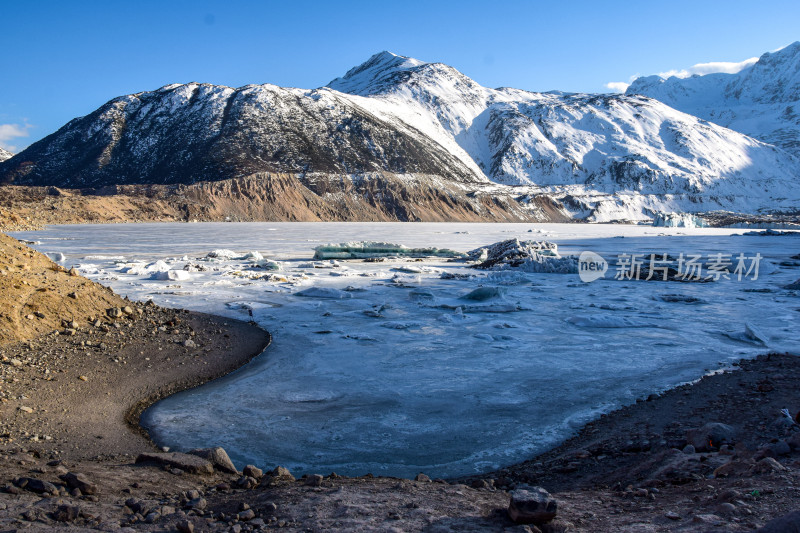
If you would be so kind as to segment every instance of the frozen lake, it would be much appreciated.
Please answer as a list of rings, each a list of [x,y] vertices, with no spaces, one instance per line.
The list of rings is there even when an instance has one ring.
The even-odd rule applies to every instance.
[[[59,226],[13,235],[36,242],[39,251],[65,254],[64,265],[76,265],[89,277],[133,299],[256,321],[274,335],[273,344],[263,355],[230,376],[164,400],[147,411],[143,420],[158,443],[176,449],[222,445],[240,467],[249,462],[267,468],[281,464],[296,472],[412,476],[421,471],[438,478],[480,472],[519,462],[561,441],[587,421],[618,406],[697,377],[734,361],[769,351],[799,351],[800,297],[782,287],[800,278],[800,236],[739,236],[744,230],[664,228],[610,225],[368,223],[208,223]],[[610,260],[623,253],[762,255],[758,277],[707,283],[616,281],[613,264],[605,278],[586,284],[577,275],[479,271],[444,260],[394,260],[372,263],[342,261],[337,265],[311,263],[315,245],[334,242],[373,240],[464,251],[514,237],[557,242],[562,256],[590,250]],[[498,296],[482,301],[462,297],[479,286],[496,287]],[[258,255],[244,256],[250,250],[281,263],[280,272],[257,268]],[[238,258],[206,258],[215,249],[236,250]],[[474,275],[465,279],[442,279],[442,273]]]

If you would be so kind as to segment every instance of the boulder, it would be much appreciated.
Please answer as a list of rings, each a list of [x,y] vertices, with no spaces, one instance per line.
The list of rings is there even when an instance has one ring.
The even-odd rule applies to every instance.
[[[757,462],[751,469],[751,473],[756,474],[764,473],[779,472],[787,470],[787,468],[782,465],[777,461],[773,458],[767,457]]]
[[[305,483],[308,486],[318,487],[322,485],[323,480],[323,476],[319,474],[314,474],[308,476]]]
[[[253,465],[247,465],[243,470],[243,475],[254,478],[254,479],[259,480],[263,477],[263,471]]]
[[[25,490],[41,494],[58,494],[58,490],[56,486],[49,482],[33,478],[22,477],[14,480],[14,485]]]
[[[65,504],[61,505],[53,512],[52,517],[55,521],[60,522],[71,522],[77,519],[80,513],[79,507],[71,505]]]
[[[762,528],[756,531],[758,533],[800,533],[800,510],[796,510],[770,521]]]
[[[248,509],[238,513],[238,519],[241,521],[249,521],[255,518],[255,513],[252,509]]]
[[[509,516],[514,522],[524,524],[534,524],[541,525],[551,521],[557,516],[557,502],[544,488],[538,487],[528,487],[526,488],[519,488],[511,492],[511,500],[508,509]]]
[[[179,533],[194,533],[194,524],[190,521],[186,519],[182,519],[176,524],[176,528]]]
[[[279,466],[269,472],[272,477],[284,479],[294,481],[295,479],[294,477],[286,467]]]
[[[168,452],[162,453],[151,452],[140,454],[135,461],[137,464],[146,463],[154,463],[160,465],[178,469],[193,474],[212,474],[214,470],[212,463],[207,460],[195,455],[175,452]]]
[[[98,487],[93,483],[82,473],[69,473],[59,476],[66,484],[69,489],[78,489],[84,495],[93,495],[98,493]]]
[[[230,473],[235,474],[239,473],[235,466],[224,449],[220,447],[212,447],[214,448],[195,449],[188,452],[188,453],[202,458],[210,462],[213,466],[219,470]]]
[[[687,442],[693,446],[697,452],[701,452],[710,451],[721,446],[723,444],[733,445],[736,431],[733,427],[726,424],[718,423],[708,423],[701,427],[687,432]]]

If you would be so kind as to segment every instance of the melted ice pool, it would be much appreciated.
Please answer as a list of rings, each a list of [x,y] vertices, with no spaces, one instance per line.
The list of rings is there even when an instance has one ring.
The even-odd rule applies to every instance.
[[[64,265],[78,265],[87,276],[131,298],[256,321],[273,334],[273,344],[263,355],[230,376],[163,400],[146,412],[143,420],[158,443],[179,450],[221,444],[240,467],[249,462],[264,467],[284,465],[296,472],[412,476],[421,471],[440,477],[487,471],[526,459],[562,440],[587,421],[622,404],[695,378],[734,361],[771,350],[798,351],[799,294],[782,287],[799,278],[800,236],[741,237],[742,230],[691,229],[609,225],[499,224],[222,223],[60,226],[16,236],[38,242],[37,250],[65,255]],[[330,242],[372,240],[463,251],[513,237],[558,242],[561,255],[591,250],[610,260],[620,253],[762,254],[759,279],[701,284],[611,280],[613,268],[604,279],[584,284],[576,274],[485,273],[439,259],[427,261],[340,262],[339,267],[311,262],[314,246]],[[220,248],[237,252],[207,259],[206,253]],[[475,299],[462,298],[480,286],[491,288]],[[466,279],[441,279],[444,273],[474,275]]]

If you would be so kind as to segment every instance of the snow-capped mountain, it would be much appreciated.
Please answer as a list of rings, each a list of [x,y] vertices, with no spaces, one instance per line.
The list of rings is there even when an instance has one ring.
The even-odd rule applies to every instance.
[[[719,73],[693,76],[688,78],[651,76],[638,78],[631,84],[626,93],[645,95],[665,103],[670,106],[782,148],[800,156],[800,42],[796,42],[780,50],[762,55],[757,62],[735,74]]]
[[[798,160],[779,148],[687,114],[646,96],[534,93],[510,88],[487,89],[450,66],[382,52],[318,90],[287,89],[271,85],[250,85],[238,89],[205,84],[168,85],[158,90],[115,98],[90,115],[74,120],[0,167],[0,182],[69,187],[95,187],[128,183],[193,183],[272,172],[293,173],[307,180],[327,180],[323,189],[330,195],[343,191],[340,180],[376,173],[400,177],[410,183],[420,179],[434,180],[442,189],[518,198],[523,210],[538,193],[561,200],[574,215],[597,220],[644,218],[661,211],[699,211],[726,209],[738,211],[795,210],[800,203]]]
[[[328,84],[329,88],[359,96],[361,105],[380,115],[392,115],[414,125],[494,183],[533,186],[559,196],[566,194],[596,217],[598,208],[635,216],[631,211],[675,210],[789,208],[796,207],[796,198],[786,201],[798,180],[798,161],[780,149],[674,109],[658,101],[637,95],[596,95],[556,93],[533,93],[509,88],[491,89],[483,87],[448,65],[424,63],[384,51]]]
[[[377,171],[446,175],[457,181],[474,180],[472,173],[456,158],[410,126],[398,121],[388,123],[354,103],[351,98],[329,91],[286,89],[271,85],[251,85],[237,89],[206,84],[168,85],[157,90],[115,98],[90,115],[71,121],[54,134],[28,148],[15,164],[0,169],[5,178],[19,184],[94,187],[112,184],[152,183],[185,183],[245,176],[260,172],[359,174]]]
[[[0,148],[0,162],[7,160],[14,156],[15,155],[11,152],[1,147]]]

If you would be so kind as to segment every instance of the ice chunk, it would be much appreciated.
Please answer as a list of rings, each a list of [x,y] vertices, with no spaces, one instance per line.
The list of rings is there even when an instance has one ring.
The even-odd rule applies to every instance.
[[[451,258],[464,256],[461,252],[446,249],[430,248],[409,248],[400,244],[370,241],[357,241],[336,244],[332,243],[316,247],[314,259],[362,259],[380,257],[446,257]]]
[[[271,271],[278,271],[282,270],[282,265],[278,262],[273,260],[260,258],[262,259],[255,261],[255,265],[259,268]]]
[[[506,291],[500,287],[480,287],[461,297],[462,299],[478,301],[483,301],[495,298],[502,297]]]
[[[227,249],[218,249],[210,252],[205,257],[212,259],[231,260],[241,256],[234,251]]]
[[[394,271],[409,273],[441,273],[441,270],[433,267],[413,265],[402,265],[391,269]]]
[[[745,337],[753,341],[766,345],[768,341],[767,337],[765,335],[752,325],[746,322],[745,327],[745,331],[744,333]]]
[[[50,259],[55,262],[62,262],[66,260],[66,256],[63,253],[59,252],[47,252],[45,255]]]
[[[469,260],[479,262],[473,268],[501,270],[510,269],[534,273],[578,273],[578,260],[574,256],[562,257],[558,255],[556,244],[546,241],[521,241],[515,238],[472,250],[467,255]]]
[[[191,274],[184,270],[169,270],[165,271],[160,271],[154,272],[150,279],[154,280],[171,281],[185,281],[191,279]]]
[[[653,298],[655,298],[668,303],[685,303],[694,304],[707,303],[706,301],[699,298],[687,295],[677,294],[664,294]]]
[[[258,262],[264,259],[262,254],[257,251],[249,251],[241,258],[243,259],[250,260]]]
[[[387,321],[380,324],[381,327],[392,329],[403,330],[420,327],[421,323],[415,322]]]
[[[654,217],[652,224],[655,227],[673,227],[696,228],[706,227],[707,223],[704,219],[688,213],[657,213]]]
[[[649,327],[659,327],[656,324],[624,317],[620,317],[611,315],[593,315],[589,316],[579,316],[567,318],[567,322],[580,327],[605,328]]]
[[[800,236],[800,231],[793,231],[791,230],[787,231],[783,231],[771,229],[767,229],[762,231],[751,231],[743,233],[742,235],[747,236]]]
[[[348,299],[353,297],[350,292],[332,288],[320,287],[312,287],[295,293],[296,296],[308,297],[310,298],[333,299]]]

